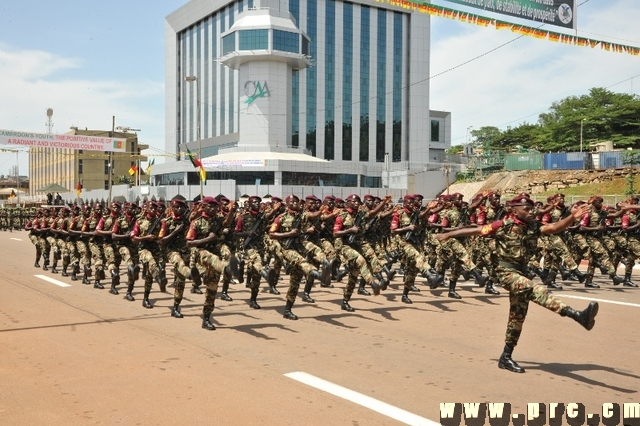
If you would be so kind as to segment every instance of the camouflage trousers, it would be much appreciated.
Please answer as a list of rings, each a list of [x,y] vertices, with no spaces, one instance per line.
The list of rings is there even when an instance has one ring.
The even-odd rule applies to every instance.
[[[51,247],[46,238],[42,236],[38,236],[38,241],[39,241],[42,252],[45,257],[49,257],[51,249]]]
[[[289,264],[289,277],[290,279],[289,286],[286,297],[287,301],[294,303],[298,293],[299,287],[303,277],[307,277],[308,280],[310,272],[316,269],[313,265],[306,260],[306,256],[303,256],[297,249],[286,249],[282,246],[282,252],[283,260]]]
[[[189,253],[186,249],[184,252],[178,251],[167,251],[167,257],[168,261],[173,267],[175,279],[174,292],[174,302],[178,304],[182,302],[186,279],[191,273],[188,265],[189,259]]]
[[[361,250],[362,255],[367,262],[369,266],[370,271],[374,274],[381,273],[383,266],[379,260],[376,252],[373,245],[368,241],[364,240],[361,244]]]
[[[539,239],[542,243],[542,249],[545,261],[545,268],[550,270],[553,273],[557,273],[563,262],[568,270],[574,270],[578,268],[578,265],[569,250],[561,236],[557,234],[551,234]]]
[[[611,233],[602,237],[603,244],[610,254],[610,259],[615,268],[618,266],[623,256],[623,252],[628,250],[628,246],[626,234],[620,234],[616,232]]]
[[[33,234],[30,234],[29,237],[30,240],[35,247],[36,249],[36,259],[40,258],[42,254],[42,247],[39,240],[37,236]]]
[[[91,253],[91,257],[94,264],[96,270],[103,268],[104,262],[104,254],[103,250],[102,243],[98,243],[89,241],[89,248]]]
[[[545,285],[534,283],[520,272],[513,269],[497,266],[496,270],[499,282],[502,287],[509,291],[510,305],[509,314],[505,338],[506,345],[513,347],[517,345],[528,310],[530,300],[531,301],[550,310],[559,314],[563,314],[568,306],[559,299],[550,294]]]
[[[219,277],[219,282],[224,285],[228,285],[231,281],[231,275],[224,273],[225,268],[229,265],[230,259],[233,254],[235,256],[228,244],[222,243],[216,245],[212,251],[214,253],[218,254],[218,256],[222,261],[222,272]]]
[[[84,266],[90,266],[91,264],[91,255],[87,242],[84,240],[80,239],[76,241],[76,246],[78,254],[78,255]]]
[[[57,261],[60,257],[60,253],[56,238],[51,235],[45,238],[50,251],[48,252],[53,252],[53,262]]]
[[[627,255],[625,261],[625,274],[631,274],[634,264],[635,266],[636,259],[640,258],[640,240],[636,234],[632,234],[627,236]]]
[[[569,235],[573,244],[570,244],[574,247],[576,256],[574,258],[578,264],[583,258],[590,261],[592,256],[590,247],[587,241],[585,234],[579,233],[574,233]]]
[[[347,302],[350,299],[360,276],[368,286],[374,282],[374,278],[370,269],[369,265],[361,253],[357,250],[345,244],[341,248],[339,254],[343,262],[347,265],[349,272],[348,280],[343,292],[344,298]]]
[[[307,254],[307,258],[309,258],[313,261],[316,266],[320,265],[327,260],[327,257],[323,251],[318,245],[311,241],[307,240],[302,242],[304,249]]]
[[[104,255],[105,262],[107,266],[108,271],[114,270],[118,271],[121,260],[119,251],[117,251],[115,246],[111,243],[103,243],[102,248]]]
[[[590,248],[591,253],[591,257],[588,264],[587,275],[593,277],[596,265],[596,261],[607,270],[610,277],[616,276],[616,270],[610,258],[609,253],[599,237],[595,235],[591,234],[586,236],[586,240]]]
[[[461,274],[462,268],[467,271],[471,271],[476,268],[476,267],[464,245],[457,238],[450,238],[440,244],[438,252],[438,257],[435,269],[440,273],[444,273],[446,266],[446,262],[451,260],[450,280],[457,280]]]
[[[139,249],[139,257],[140,261],[143,265],[143,277],[145,285],[145,292],[151,291],[151,286],[154,278],[160,275],[160,270],[158,262],[162,260],[160,253],[154,253],[150,250],[146,248]]]
[[[75,265],[79,264],[79,257],[75,239],[71,239],[67,241],[66,240],[67,252],[69,256],[69,260],[70,264]]]
[[[262,255],[258,249],[254,248],[249,248],[245,250],[245,265],[247,277],[246,278],[248,287],[252,289],[258,289],[261,278],[260,274],[264,267],[262,260]]]
[[[127,269],[132,266],[133,266],[139,263],[138,256],[138,250],[134,247],[127,245],[115,245],[119,257],[124,264]]]
[[[403,255],[404,271],[404,289],[410,289],[415,283],[415,279],[418,273],[421,272],[426,273],[429,268],[429,265],[425,256],[420,252],[416,246],[405,240],[398,240],[397,244]]]
[[[333,244],[329,239],[321,238],[320,241],[319,245],[326,257],[329,261],[333,261],[337,257],[337,253],[335,248]]]

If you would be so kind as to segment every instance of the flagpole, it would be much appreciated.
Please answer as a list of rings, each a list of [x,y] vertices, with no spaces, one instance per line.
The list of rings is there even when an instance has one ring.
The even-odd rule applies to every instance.
[[[111,202],[112,195],[113,161],[113,151],[109,151],[109,166],[108,187],[109,191],[108,194],[108,198],[107,202],[110,206]],[[111,132],[110,137],[114,138],[115,126],[115,116],[112,116],[112,128]]]

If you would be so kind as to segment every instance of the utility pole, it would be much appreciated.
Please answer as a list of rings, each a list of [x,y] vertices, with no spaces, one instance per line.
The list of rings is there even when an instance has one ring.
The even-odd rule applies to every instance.
[[[113,151],[109,151],[109,166],[108,171],[109,169],[108,184],[108,195],[107,204],[110,205],[111,203],[112,196],[113,174],[113,162],[114,158],[113,155]],[[115,128],[115,116],[112,116],[112,128],[111,132],[110,137],[114,138]]]

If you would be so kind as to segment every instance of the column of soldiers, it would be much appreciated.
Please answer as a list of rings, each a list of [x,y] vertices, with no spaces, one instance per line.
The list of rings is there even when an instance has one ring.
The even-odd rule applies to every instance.
[[[168,291],[167,264],[174,274],[172,317],[182,319],[181,306],[187,281],[193,281],[192,293],[202,293],[201,286],[205,287],[202,328],[210,330],[216,329],[211,320],[220,284],[220,301],[230,301],[229,284],[246,282],[249,308],[259,309],[260,281],[267,282],[266,291],[278,296],[277,286],[284,271],[289,279],[283,312],[284,319],[297,320],[293,308],[301,285],[303,302],[315,303],[312,294],[314,286],[330,288],[347,276],[342,292],[341,309],[352,313],[352,294],[365,296],[386,291],[398,264],[404,272],[401,302],[411,304],[410,293],[420,291],[415,282],[419,273],[431,290],[446,285],[448,298],[461,299],[455,287],[461,279],[473,279],[488,295],[499,295],[493,285],[501,285],[499,251],[495,240],[466,230],[481,229],[499,221],[514,220],[513,208],[502,203],[499,191],[485,191],[466,204],[461,194],[448,194],[423,205],[423,197],[418,194],[404,196],[401,204],[393,205],[390,197],[350,195],[344,200],[328,195],[322,201],[311,194],[303,200],[293,195],[264,202],[256,195],[239,204],[221,195],[190,203],[181,196],[174,197],[167,206],[163,202],[149,201],[140,206],[130,203],[59,206],[50,206],[36,210],[25,226],[36,249],[34,266],[103,289],[105,280],[110,279],[110,294],[119,294],[121,266],[127,278],[125,300],[134,301],[135,282],[143,275],[142,306],[148,309],[154,308],[150,296],[154,282],[162,292]],[[584,213],[557,233],[540,233],[524,270],[529,280],[538,275],[547,289],[559,290],[558,273],[563,280],[576,280],[590,288],[599,287],[593,281],[595,269],[608,274],[614,285],[637,286],[631,280],[632,267],[640,256],[640,226],[638,220],[639,198],[632,198],[612,208],[603,207],[601,197],[593,196],[584,204]],[[548,198],[546,204],[534,206],[533,226],[551,228],[573,216],[560,193]],[[625,277],[618,276],[616,270],[622,262],[625,266]],[[583,259],[589,263],[586,272],[581,272],[578,267]]]

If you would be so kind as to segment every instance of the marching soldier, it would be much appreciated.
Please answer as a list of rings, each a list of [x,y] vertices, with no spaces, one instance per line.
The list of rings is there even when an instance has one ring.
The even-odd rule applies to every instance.
[[[529,259],[537,249],[537,239],[542,234],[546,235],[560,232],[572,224],[574,220],[588,213],[588,206],[574,206],[570,216],[552,224],[544,225],[535,222],[533,211],[533,202],[529,197],[518,196],[508,203],[514,214],[514,218],[493,222],[482,227],[472,228],[461,228],[436,236],[444,241],[452,237],[470,236],[475,235],[488,236],[493,235],[496,240],[499,263],[496,269],[500,284],[510,293],[510,309],[505,340],[505,346],[498,363],[499,368],[522,374],[526,371],[512,359],[513,348],[517,345],[527,313],[529,302],[532,301],[552,311],[575,320],[587,330],[591,330],[595,323],[595,317],[598,312],[598,302],[592,302],[582,311],[576,311],[559,299],[550,294],[544,285],[533,283],[527,276],[527,266]]]
[[[136,221],[135,213],[136,207],[131,203],[125,203],[122,213],[114,223],[112,231],[112,237],[115,247],[126,267],[127,275],[127,288],[125,296],[126,300],[131,301],[135,300],[132,294],[135,281],[138,279],[140,270],[138,263],[139,263],[137,247],[133,245],[130,235],[134,228]]]

